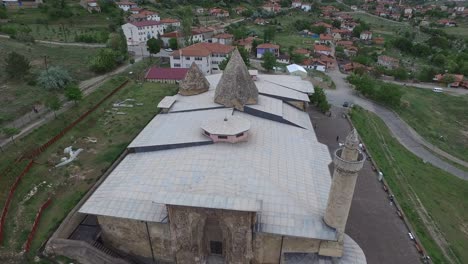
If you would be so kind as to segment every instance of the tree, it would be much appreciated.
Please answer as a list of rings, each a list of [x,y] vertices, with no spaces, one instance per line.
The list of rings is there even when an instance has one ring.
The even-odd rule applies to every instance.
[[[31,69],[30,63],[27,58],[22,55],[15,52],[10,52],[5,60],[6,65],[5,66],[5,71],[7,74],[9,78],[21,79],[22,78],[29,73],[30,67]]]
[[[321,87],[317,87],[314,89],[314,93],[310,96],[310,99],[311,103],[316,105],[322,113],[325,113],[329,111],[331,106],[328,102],[324,91]]]
[[[2,129],[2,132],[5,136],[10,137],[13,142],[13,143],[17,144],[16,143],[14,139],[14,136],[20,133],[21,131],[20,129],[13,127],[6,127]]]
[[[178,42],[176,38],[173,38],[169,39],[169,47],[173,50],[179,49],[178,48]]]
[[[425,68],[421,69],[419,73],[417,74],[417,78],[419,81],[428,82],[432,81],[434,77],[437,72],[434,68],[430,67],[423,67]]]
[[[251,66],[250,65],[249,53],[248,52],[245,48],[241,47],[238,47],[238,50],[243,60],[247,67]],[[230,56],[226,56],[228,57],[218,64],[218,66],[220,70],[224,70],[228,63],[230,59]]]
[[[57,111],[62,107],[62,103],[58,97],[56,96],[52,96],[47,99],[46,104],[47,108],[48,108],[54,112],[55,119],[56,117],[57,119],[56,111]]]
[[[265,52],[263,55],[263,63],[261,64],[264,69],[265,67],[265,70],[270,71],[276,66],[276,58],[274,54],[270,52]]]
[[[192,44],[192,32],[193,18],[193,14],[192,10],[190,6],[184,6],[186,7],[181,7],[176,11],[177,15],[181,21],[181,29],[184,40],[184,44],[187,46]]]
[[[37,82],[40,87],[50,90],[58,90],[62,89],[72,81],[72,79],[68,72],[64,69],[60,67],[56,66],[53,66],[41,72],[38,77]]]
[[[99,50],[98,54],[90,60],[90,66],[91,70],[97,73],[103,73],[109,71],[113,69],[117,66],[117,64],[119,53],[113,50],[108,48],[104,48],[104,49]]]
[[[269,42],[274,40],[275,38],[275,36],[276,30],[274,26],[268,26],[264,31],[264,42]]]
[[[81,100],[83,96],[83,94],[81,90],[77,85],[69,85],[65,90],[65,94],[66,98],[70,101],[74,101],[76,105],[76,102]]]
[[[398,68],[393,69],[391,73],[397,80],[407,80],[409,76],[408,73],[407,69],[406,69],[402,67],[398,67]]]
[[[442,77],[441,82],[443,83],[447,86],[455,81],[455,77],[453,75],[449,74],[446,74]]]
[[[333,20],[332,25],[334,27],[339,29],[340,27],[341,29],[341,21],[337,20]]]
[[[160,52],[161,47],[158,41],[158,40],[153,37],[153,38],[148,39],[147,44],[146,42],[148,53],[149,51],[150,55],[152,54],[156,54]]]

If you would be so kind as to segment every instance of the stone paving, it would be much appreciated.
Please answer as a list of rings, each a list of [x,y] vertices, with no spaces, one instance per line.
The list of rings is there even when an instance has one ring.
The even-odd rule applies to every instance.
[[[407,264],[421,263],[419,255],[414,246],[414,244],[409,238],[407,229],[402,220],[397,216],[395,207],[391,205],[386,193],[383,191],[381,183],[377,179],[377,175],[372,169],[370,162],[366,161],[363,168],[359,174],[346,229],[346,233],[360,245],[366,255],[367,263],[372,264],[392,264],[397,263],[402,264],[409,263]],[[350,125],[346,119],[342,117],[345,109],[341,108],[333,107],[331,117],[322,114],[311,108],[309,112],[317,134],[318,140],[328,146],[331,153],[338,148],[337,136],[339,136],[339,142],[343,143],[344,139],[351,129]]]

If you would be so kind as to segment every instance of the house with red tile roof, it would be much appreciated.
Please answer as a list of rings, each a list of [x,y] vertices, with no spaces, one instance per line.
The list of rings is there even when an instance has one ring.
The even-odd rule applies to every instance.
[[[219,8],[212,8],[209,10],[209,14],[218,18],[224,18],[229,17],[229,12],[226,10]]]
[[[167,68],[151,67],[147,72],[145,76],[145,80],[149,82],[170,83],[177,83],[183,79],[184,79],[189,69],[185,68]]]
[[[137,8],[139,6],[136,3],[127,1],[123,1],[121,2],[116,2],[114,3],[118,6],[117,7],[121,9],[125,12],[126,12],[133,8]]]
[[[301,48],[294,50],[293,53],[305,56],[306,57],[310,57],[310,53],[311,53],[309,50]]]
[[[329,47],[324,45],[315,44],[314,47],[314,52],[317,54],[330,55],[331,55],[332,51],[333,50]]]
[[[306,58],[300,65],[307,69],[315,70],[323,72],[325,72],[327,67],[325,62],[321,61],[320,59],[314,58]]]
[[[449,87],[455,88],[462,87],[465,83],[466,85],[466,81],[464,81],[464,75],[458,74],[449,74],[445,73],[447,74],[438,74],[432,79],[435,81],[439,82],[443,82],[444,80],[444,78],[451,77],[453,80],[453,82],[448,84]],[[468,87],[466,87],[464,88],[468,88]]]
[[[236,43],[236,46],[240,46],[242,47],[250,53],[252,49],[252,45],[254,40],[258,38],[255,37],[246,37],[248,38],[238,40]]]
[[[170,62],[171,68],[189,68],[194,61],[200,69],[205,75],[215,73],[219,71],[219,63],[223,61],[229,55],[234,51],[234,47],[229,45],[225,45],[218,43],[210,43],[205,42],[201,43],[197,43],[187,47],[174,51],[170,56]]]
[[[325,44],[323,45],[329,44],[327,45],[332,44],[333,40],[333,36],[329,34],[320,34],[319,39],[320,44]]]

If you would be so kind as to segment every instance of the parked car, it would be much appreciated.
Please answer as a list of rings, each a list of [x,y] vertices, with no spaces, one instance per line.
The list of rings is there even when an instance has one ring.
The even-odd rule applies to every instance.
[[[342,106],[345,107],[349,107],[349,103],[348,102],[344,102]]]
[[[172,52],[174,51],[170,48],[165,49],[166,52]]]

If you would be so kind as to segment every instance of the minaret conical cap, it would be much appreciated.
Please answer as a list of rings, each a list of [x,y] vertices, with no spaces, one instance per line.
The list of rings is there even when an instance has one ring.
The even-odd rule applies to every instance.
[[[208,91],[210,84],[204,75],[195,62],[193,62],[186,75],[184,79],[180,82],[179,87],[179,94],[187,96],[199,94]]]
[[[238,50],[235,49],[231,56],[231,57],[216,88],[214,101],[227,107],[233,107],[243,112],[243,105],[256,104],[258,100],[258,90],[248,71],[247,67],[244,62]]]

